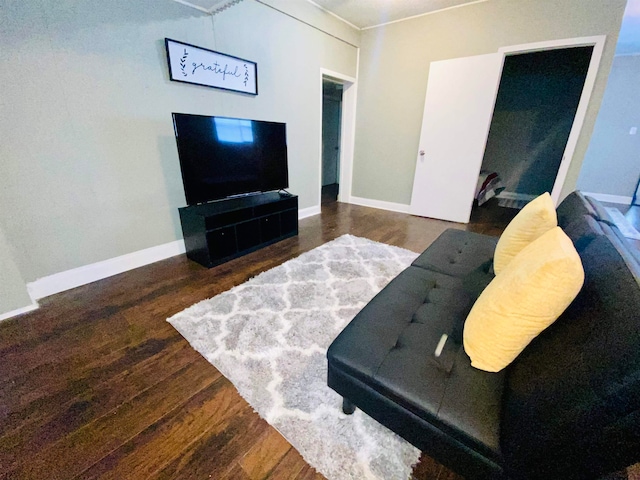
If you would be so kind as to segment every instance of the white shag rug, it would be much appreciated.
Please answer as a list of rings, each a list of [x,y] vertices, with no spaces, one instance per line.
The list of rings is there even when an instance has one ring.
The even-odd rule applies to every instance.
[[[340,396],[328,387],[326,351],[331,342],[356,314],[376,293],[415,259],[417,254],[400,248],[349,235],[344,235],[266,272],[228,291],[193,306],[167,319],[193,347],[229,379],[257,413],[278,430],[300,453],[309,464],[330,480],[355,479],[408,479],[420,451],[357,409],[350,417],[342,413]]]

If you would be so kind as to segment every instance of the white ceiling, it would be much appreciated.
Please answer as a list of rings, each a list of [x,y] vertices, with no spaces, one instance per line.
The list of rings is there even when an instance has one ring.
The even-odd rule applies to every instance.
[[[340,18],[355,27],[363,29],[437,11],[489,0],[305,0]],[[616,50],[616,55],[640,54],[640,0],[628,0],[621,28]],[[209,13],[217,13],[243,0],[173,0],[179,3],[191,6],[201,11]],[[304,0],[288,0],[292,1],[306,1]]]
[[[361,29],[396,21],[423,14],[467,4],[476,3],[487,0],[312,0],[316,4]]]
[[[436,11],[455,7],[466,4],[476,3],[489,0],[306,0],[340,18],[353,26],[360,28],[366,28]],[[205,12],[214,13],[231,5],[237,3],[242,0],[174,0],[180,3],[191,6]],[[303,0],[289,0],[293,1],[305,1]]]

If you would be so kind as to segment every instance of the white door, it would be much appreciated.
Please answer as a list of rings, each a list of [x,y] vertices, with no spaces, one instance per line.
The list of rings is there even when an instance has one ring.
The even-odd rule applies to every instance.
[[[502,54],[491,54],[434,62],[430,66],[424,112],[410,210],[411,214],[468,224],[491,121],[502,68]]]

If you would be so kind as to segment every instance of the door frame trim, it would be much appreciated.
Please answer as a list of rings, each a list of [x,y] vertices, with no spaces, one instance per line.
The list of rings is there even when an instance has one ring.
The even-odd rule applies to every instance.
[[[497,50],[502,55],[500,79],[501,80],[505,57],[509,55],[584,46],[593,46],[593,51],[576,113],[554,184],[551,195],[556,207],[560,201],[560,196],[565,183],[568,172],[571,165],[579,137],[581,133],[598,72],[607,35],[598,36],[580,37],[539,42],[502,47]]]
[[[355,144],[357,89],[357,79],[325,68],[321,68],[319,77],[320,87],[320,127],[319,131],[320,141],[319,147],[318,184],[318,205],[321,205],[322,185],[322,80],[326,78],[343,85],[343,92],[341,114],[341,119],[339,167],[339,190],[338,201],[349,203],[351,199],[353,165]]]

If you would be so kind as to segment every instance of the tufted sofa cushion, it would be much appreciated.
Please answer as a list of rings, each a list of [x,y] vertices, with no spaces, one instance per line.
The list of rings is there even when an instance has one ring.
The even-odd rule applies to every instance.
[[[352,401],[362,410],[443,463],[455,462],[458,470],[473,477],[498,478],[502,473],[499,440],[499,422],[504,374],[492,374],[474,369],[461,344],[464,321],[478,295],[494,277],[491,267],[497,238],[450,228],[434,241],[429,248],[375,297],[352,321],[335,340],[328,350],[328,385]],[[433,354],[443,334],[447,334],[449,338],[441,355],[437,357]]]
[[[449,229],[444,232],[414,261],[412,265],[457,277],[463,277],[480,268],[488,261],[492,260],[498,238],[466,231],[453,229]]]
[[[456,324],[463,322],[474,301],[473,297],[465,292],[460,279],[412,266],[403,271],[368,304],[343,331],[329,348],[328,355],[329,359],[342,367],[354,376],[379,384],[381,389],[387,388],[385,381],[377,381],[379,373],[390,378],[389,367],[393,363],[407,361],[411,355],[419,357],[411,359],[424,365],[433,364],[427,352],[434,352],[443,333],[449,334]],[[432,398],[431,404],[440,400],[437,392],[425,391],[425,395]],[[429,372],[439,377],[447,372],[434,363],[437,368]],[[420,381],[427,388],[428,382]]]

